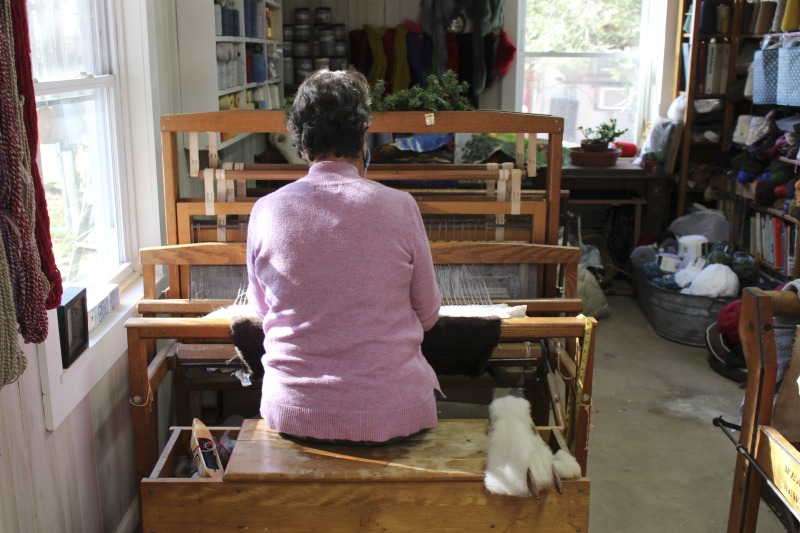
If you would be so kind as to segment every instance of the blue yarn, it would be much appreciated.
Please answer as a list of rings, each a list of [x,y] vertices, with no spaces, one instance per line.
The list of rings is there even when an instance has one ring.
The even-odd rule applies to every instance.
[[[748,173],[744,171],[740,171],[737,175],[737,181],[740,183],[745,184],[753,182],[756,178],[756,175]]]
[[[771,181],[772,173],[770,172],[765,172],[756,178],[758,182],[762,182]]]

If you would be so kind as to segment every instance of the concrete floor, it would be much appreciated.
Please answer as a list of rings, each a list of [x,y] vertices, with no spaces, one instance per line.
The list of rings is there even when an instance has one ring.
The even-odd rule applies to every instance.
[[[587,476],[591,479],[590,528],[591,533],[717,533],[726,530],[736,453],[733,445],[711,421],[717,415],[736,423],[743,392],[739,385],[713,372],[707,364],[707,349],[671,342],[657,335],[642,313],[634,297],[610,296],[611,315],[599,322],[595,359],[593,415]],[[757,531],[765,533],[785,531],[780,522],[762,502]],[[441,403],[441,416],[485,416],[483,408]]]

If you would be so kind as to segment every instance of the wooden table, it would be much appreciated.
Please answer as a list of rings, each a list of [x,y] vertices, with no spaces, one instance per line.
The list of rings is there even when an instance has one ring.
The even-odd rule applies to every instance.
[[[593,168],[568,165],[562,168],[562,188],[570,190],[569,206],[605,203],[607,205],[633,205],[635,210],[636,231],[634,244],[638,243],[640,233],[658,233],[668,224],[670,215],[670,198],[671,186],[675,179],[674,174],[649,174],[642,168],[634,164],[632,159],[620,159],[614,167]]]

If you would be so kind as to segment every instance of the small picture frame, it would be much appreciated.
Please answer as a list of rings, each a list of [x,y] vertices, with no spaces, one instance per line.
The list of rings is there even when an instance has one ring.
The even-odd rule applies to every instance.
[[[65,287],[62,296],[62,304],[58,307],[57,312],[63,369],[67,369],[87,348],[89,339],[88,330],[88,314],[86,294],[86,289],[78,287]]]

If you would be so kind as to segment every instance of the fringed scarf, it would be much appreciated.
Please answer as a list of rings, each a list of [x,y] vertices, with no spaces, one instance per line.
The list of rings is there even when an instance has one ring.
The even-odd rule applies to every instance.
[[[40,258],[31,222],[36,215],[35,196],[28,136],[26,132],[23,109],[24,99],[20,97],[17,79],[14,22],[12,18],[12,1],[24,4],[24,0],[3,0],[0,9],[0,241],[0,331],[0,386],[15,381],[25,369],[27,363],[18,342],[18,331],[26,342],[41,343],[46,338],[48,326],[45,305],[49,285],[42,271]]]

